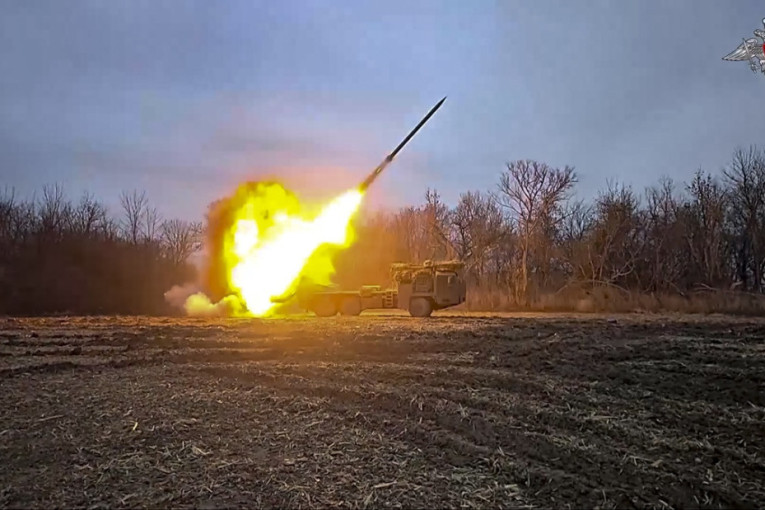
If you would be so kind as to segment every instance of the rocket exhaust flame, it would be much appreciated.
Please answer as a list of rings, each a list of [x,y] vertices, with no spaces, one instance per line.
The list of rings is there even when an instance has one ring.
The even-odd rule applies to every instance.
[[[345,247],[348,243],[348,223],[361,203],[362,193],[357,190],[351,190],[339,196],[323,209],[317,217],[309,222],[296,215],[290,215],[278,210],[273,215],[274,220],[269,229],[261,234],[257,216],[244,215],[237,220],[231,235],[231,250],[235,262],[230,273],[230,282],[241,297],[246,307],[253,315],[260,316],[267,315],[276,306],[270,299],[285,294],[301,274],[307,271],[322,279],[328,278],[333,271],[329,260],[308,262],[310,258],[323,243]]]
[[[222,251],[212,255],[221,266],[228,294],[219,303],[212,303],[204,294],[198,293],[187,298],[184,308],[191,315],[223,314],[263,317],[273,315],[279,306],[294,294],[298,284],[304,278],[317,283],[327,283],[334,272],[331,259],[331,251],[320,249],[324,247],[342,248],[349,246],[353,239],[351,220],[361,204],[365,192],[400,151],[446,100],[444,96],[403,140],[357,188],[349,190],[334,199],[316,215],[309,217],[295,196],[277,183],[245,183],[223,204],[228,213],[222,229],[211,229],[223,237],[215,244]]]

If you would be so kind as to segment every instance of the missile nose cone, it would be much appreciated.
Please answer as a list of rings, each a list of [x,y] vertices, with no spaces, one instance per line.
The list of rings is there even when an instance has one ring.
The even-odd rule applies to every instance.
[[[445,96],[432,108],[430,113],[433,113],[440,108],[447,98],[447,96]]]
[[[429,113],[431,115],[440,108],[445,101],[447,97],[445,95],[431,110]]]

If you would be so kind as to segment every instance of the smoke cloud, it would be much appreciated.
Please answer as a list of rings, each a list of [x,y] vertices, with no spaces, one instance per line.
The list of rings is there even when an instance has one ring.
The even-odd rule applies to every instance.
[[[234,316],[245,310],[238,298],[228,286],[223,256],[224,238],[226,230],[233,221],[233,214],[232,197],[226,197],[213,202],[208,206],[203,268],[202,273],[198,282],[174,286],[164,294],[165,300],[174,308],[185,311],[186,315],[194,317],[223,317]]]
[[[184,310],[188,316],[197,317],[225,317],[234,316],[240,313],[244,310],[238,298],[233,295],[226,296],[219,301],[214,303],[202,292],[197,284],[193,283],[182,285],[177,285],[173,287],[164,294],[165,300],[173,307]]]
[[[164,297],[166,302],[175,308],[182,309],[187,299],[192,295],[200,291],[199,286],[194,283],[189,283],[182,285],[176,285],[164,293]]]
[[[228,317],[238,315],[245,310],[236,296],[232,295],[226,296],[218,302],[214,304],[203,292],[198,292],[188,297],[184,304],[184,308],[189,316],[196,317]]]

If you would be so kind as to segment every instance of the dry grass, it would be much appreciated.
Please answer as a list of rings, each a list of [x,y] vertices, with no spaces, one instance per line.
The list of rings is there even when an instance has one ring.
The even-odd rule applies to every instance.
[[[572,312],[589,313],[606,312],[617,313],[650,312],[656,313],[669,312],[694,314],[698,313],[707,314],[716,313],[753,316],[765,316],[765,296],[740,292],[716,291],[709,290],[690,292],[684,295],[663,293],[644,293],[627,291],[616,287],[601,286],[587,289],[571,288],[552,293],[543,294],[532,299],[528,307],[519,306],[512,298],[509,292],[503,289],[469,289],[466,303],[460,308],[472,311],[515,311]]]

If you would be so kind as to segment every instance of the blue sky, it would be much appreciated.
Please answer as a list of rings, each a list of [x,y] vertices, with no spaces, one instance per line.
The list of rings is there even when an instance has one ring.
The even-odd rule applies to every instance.
[[[361,181],[441,96],[448,101],[399,156],[369,194],[373,206],[394,206],[419,203],[428,185],[437,189],[452,204],[463,190],[493,188],[506,161],[530,157],[556,166],[573,165],[580,176],[579,195],[591,196],[611,178],[641,189],[665,174],[682,181],[700,167],[714,172],[727,162],[736,146],[765,143],[765,76],[752,74],[746,64],[720,60],[763,23],[765,4],[760,0],[510,1],[368,1],[334,0],[160,1],[0,0],[0,172],[2,183],[27,196],[45,184],[59,182],[72,197],[87,189],[114,205],[121,190],[144,189],[164,215],[201,220],[208,203],[227,194],[241,181],[277,177],[304,197],[328,197]]]

